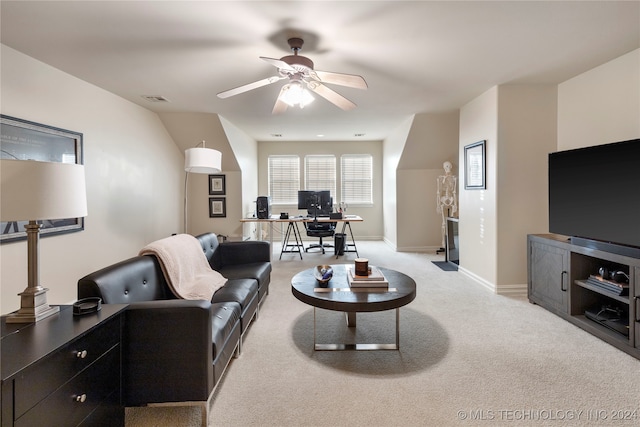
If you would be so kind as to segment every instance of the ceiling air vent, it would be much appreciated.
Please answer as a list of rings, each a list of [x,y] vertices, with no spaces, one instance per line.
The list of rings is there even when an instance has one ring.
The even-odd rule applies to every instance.
[[[163,96],[157,95],[142,95],[143,98],[150,102],[170,102],[168,99]]]

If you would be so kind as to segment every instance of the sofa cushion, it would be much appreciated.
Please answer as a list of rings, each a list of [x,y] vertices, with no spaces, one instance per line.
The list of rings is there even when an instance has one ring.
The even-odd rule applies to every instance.
[[[78,281],[78,298],[101,297],[104,304],[127,304],[144,301],[171,299],[175,298],[167,288],[160,265],[155,257],[143,256],[137,256],[103,268],[85,276]]]
[[[241,309],[240,304],[233,302],[223,302],[219,303],[212,303],[212,349],[213,361],[215,361],[219,354],[225,346],[229,338],[233,332],[240,319],[241,313]]]
[[[209,232],[196,236],[200,243],[203,251],[212,269],[219,271],[224,267],[231,265],[244,265],[256,262],[264,262],[270,264],[271,254],[270,243],[263,241],[252,241],[230,242],[218,243],[218,237],[213,233]]]
[[[255,263],[232,265],[227,265],[220,268],[219,272],[228,279],[255,279],[258,281],[259,287],[269,283],[270,279],[270,275],[272,268],[270,263],[266,262],[257,262]]]
[[[220,265],[220,261],[219,260],[220,256],[218,251],[219,243],[217,235],[214,233],[209,232],[196,236],[202,247],[203,252],[209,263],[212,268],[216,271],[216,267]]]
[[[231,301],[239,303],[241,307],[241,313],[242,331],[244,332],[252,317],[256,310],[258,301],[258,287],[256,279],[234,279],[229,281],[215,293],[212,299],[211,303],[227,302]]]

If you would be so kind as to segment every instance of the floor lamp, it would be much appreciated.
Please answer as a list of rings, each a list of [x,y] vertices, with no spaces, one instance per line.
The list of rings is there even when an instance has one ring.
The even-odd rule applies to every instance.
[[[74,218],[87,216],[86,188],[83,165],[25,160],[2,159],[0,165],[0,219],[7,222],[30,220],[25,227],[27,236],[28,274],[28,286],[21,294],[21,308],[16,312],[6,316],[6,323],[32,323],[59,312],[59,306],[48,306],[46,295],[47,289],[40,285],[39,276],[39,241],[41,225],[38,221]]]
[[[188,177],[190,173],[207,174],[219,173],[221,170],[221,160],[222,156],[221,152],[213,149],[206,148],[204,140],[195,147],[185,150],[185,178],[184,201],[184,233],[187,233],[188,195]],[[202,144],[202,148],[198,146]]]

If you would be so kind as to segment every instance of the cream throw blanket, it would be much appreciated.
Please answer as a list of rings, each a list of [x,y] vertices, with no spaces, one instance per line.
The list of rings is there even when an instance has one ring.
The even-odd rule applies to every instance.
[[[139,255],[152,255],[157,257],[169,286],[176,296],[183,299],[211,301],[214,292],[224,285],[228,281],[221,274],[211,268],[199,242],[194,236],[186,234],[180,234],[151,242],[140,251]]]

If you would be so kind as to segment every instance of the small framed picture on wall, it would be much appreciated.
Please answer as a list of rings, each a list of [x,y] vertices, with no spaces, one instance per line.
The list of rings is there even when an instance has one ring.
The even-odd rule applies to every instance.
[[[486,189],[486,172],[485,168],[486,164],[485,151],[485,145],[486,141],[483,140],[464,147],[465,177],[464,181],[465,189]]]
[[[226,217],[226,199],[221,197],[210,197],[209,200],[209,215],[211,218],[222,217]]]
[[[225,175],[209,175],[209,195],[225,195],[226,191]]]

